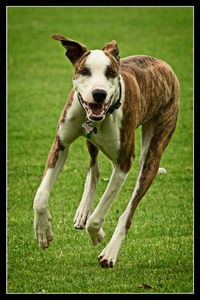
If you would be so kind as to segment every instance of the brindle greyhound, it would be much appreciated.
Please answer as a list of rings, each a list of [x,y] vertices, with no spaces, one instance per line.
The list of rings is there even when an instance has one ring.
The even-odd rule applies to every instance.
[[[120,59],[117,45],[115,41],[108,43],[100,50],[89,51],[84,45],[54,33],[53,38],[60,41],[66,50],[66,55],[74,66],[73,88],[69,95],[57,127],[57,134],[49,154],[42,182],[36,194],[34,202],[34,224],[37,241],[42,250],[48,248],[53,238],[50,224],[51,218],[48,208],[48,200],[52,187],[66,160],[70,144],[80,136],[86,137],[86,142],[90,157],[90,164],[84,190],[83,196],[74,218],[74,227],[81,230],[85,227],[94,245],[101,242],[105,235],[102,226],[109,209],[112,203],[121,189],[130,170],[135,156],[135,132],[137,127],[142,125],[141,142],[141,152],[138,175],[134,191],[125,211],[120,217],[116,228],[110,241],[98,258],[101,267],[112,267],[115,263],[119,249],[129,229],[134,213],[139,202],[145,194],[158,173],[166,173],[165,169],[159,169],[161,157],[173,134],[176,126],[179,108],[179,85],[178,80],[171,67],[162,60],[142,55],[128,57]],[[98,153],[99,149],[112,161],[113,169],[109,183],[99,203],[92,213],[94,195],[100,174],[100,170],[98,162]]]

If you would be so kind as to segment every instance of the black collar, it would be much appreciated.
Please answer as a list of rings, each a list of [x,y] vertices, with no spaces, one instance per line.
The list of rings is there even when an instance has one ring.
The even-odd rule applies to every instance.
[[[121,105],[121,101],[120,103],[121,99],[121,84],[119,81],[119,97],[115,103],[111,105],[106,113],[106,114],[110,114],[113,113],[114,110],[119,108]]]
[[[92,137],[92,133],[97,134],[97,129],[96,127],[92,127],[92,121],[87,120],[86,122],[82,124],[82,127],[86,129],[86,136],[88,141],[90,141]],[[107,110],[106,114],[110,114],[113,113],[114,110],[119,108],[121,105],[121,101],[120,103],[121,97],[121,84],[119,81],[119,97],[115,103],[109,107],[108,112]],[[78,93],[78,99],[82,107],[82,102]]]

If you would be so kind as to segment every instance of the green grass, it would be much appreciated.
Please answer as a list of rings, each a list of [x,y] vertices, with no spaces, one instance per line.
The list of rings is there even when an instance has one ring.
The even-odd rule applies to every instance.
[[[111,8],[81,7],[51,8],[9,7],[8,12],[8,44],[7,133],[7,293],[189,293],[193,293],[193,9],[188,7],[153,7]],[[139,128],[137,134],[136,160],[123,188],[111,208],[104,225],[106,237],[102,244],[93,247],[85,231],[78,231],[73,228],[73,217],[81,199],[89,162],[89,158],[83,137],[79,139],[70,147],[68,160],[53,188],[49,203],[50,210],[53,218],[52,225],[54,239],[50,247],[45,251],[40,250],[36,243],[33,228],[33,199],[41,180],[48,153],[55,135],[57,122],[72,85],[73,66],[66,60],[63,47],[51,38],[51,33],[58,33],[87,45],[89,49],[101,48],[113,39],[117,40],[121,57],[136,54],[145,54],[163,59],[172,66],[179,79],[181,88],[180,113],[176,131],[162,159],[161,166],[167,168],[167,174],[156,178],[150,189],[138,206],[129,233],[121,247],[115,267],[111,269],[100,269],[96,258],[109,241],[119,218],[130,199],[137,175],[140,145]],[[111,171],[111,165],[107,158],[100,154],[101,178],[109,178]],[[94,203],[95,207],[106,187],[107,181],[100,180]],[[138,289],[143,283],[154,286],[154,289]]]

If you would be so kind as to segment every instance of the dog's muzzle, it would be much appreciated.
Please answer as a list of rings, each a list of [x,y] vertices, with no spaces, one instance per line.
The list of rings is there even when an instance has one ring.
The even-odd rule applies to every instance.
[[[81,105],[86,112],[87,116],[87,118],[93,121],[102,121],[105,117],[107,114],[111,114],[114,110],[119,108],[121,105],[121,83],[119,83],[119,96],[116,102],[115,103],[111,105],[112,99],[113,99],[113,95],[112,95],[107,103],[102,103],[105,99],[107,95],[106,91],[98,89],[94,90],[93,93],[93,97],[95,101],[100,103],[92,103],[84,101],[80,93],[78,93],[78,99]]]
[[[87,116],[87,118],[93,121],[100,121],[104,119],[109,108],[113,97],[112,95],[111,97],[107,103],[101,103],[102,102],[103,102],[106,97],[106,96],[102,94],[100,97],[100,94],[94,96],[92,97],[96,97],[95,101],[100,103],[97,103],[92,103],[84,101],[80,93],[78,93],[78,98],[80,103],[86,112]],[[103,98],[104,96],[104,99]],[[98,101],[97,99],[98,98]]]
[[[105,90],[101,89],[96,89],[92,91],[92,95],[94,100],[95,100],[95,102],[99,103],[103,103],[103,102],[105,99],[107,95],[107,92]]]

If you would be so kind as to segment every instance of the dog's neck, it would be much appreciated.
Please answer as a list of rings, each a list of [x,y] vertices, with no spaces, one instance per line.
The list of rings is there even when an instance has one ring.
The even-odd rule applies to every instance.
[[[121,88],[121,83],[119,80],[119,96],[116,102],[110,106],[106,114],[110,114],[113,113],[114,110],[119,108],[121,105],[121,93],[122,95]]]

